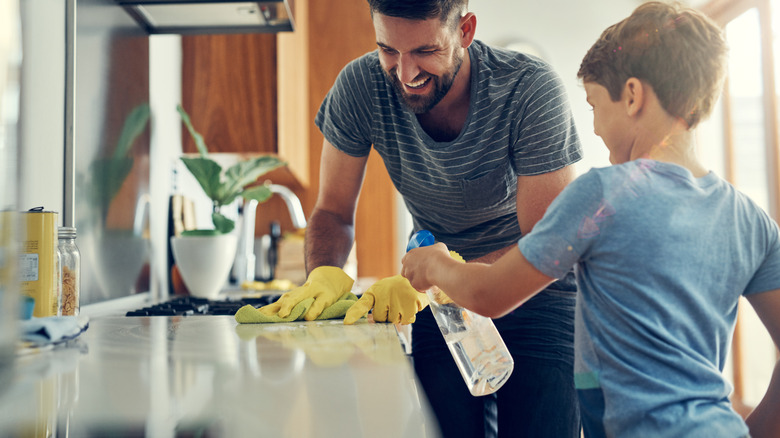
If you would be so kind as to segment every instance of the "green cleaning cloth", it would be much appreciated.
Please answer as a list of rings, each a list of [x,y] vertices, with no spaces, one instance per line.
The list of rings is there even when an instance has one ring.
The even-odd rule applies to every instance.
[[[276,315],[268,315],[261,313],[258,309],[251,305],[245,305],[238,310],[235,315],[235,320],[239,323],[243,324],[248,323],[262,323],[289,322],[301,319],[313,302],[315,298],[307,298],[296,305],[288,316],[283,318]],[[343,318],[350,307],[357,302],[358,298],[353,292],[348,292],[343,295],[332,305],[324,309],[322,313],[316,319],[318,320]]]

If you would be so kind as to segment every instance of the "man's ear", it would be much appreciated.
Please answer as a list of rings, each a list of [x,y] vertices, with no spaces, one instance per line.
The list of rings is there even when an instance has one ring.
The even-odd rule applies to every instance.
[[[475,14],[472,12],[467,12],[464,16],[460,18],[459,24],[459,28],[461,41],[461,46],[464,48],[468,48],[471,44],[475,37],[476,23],[477,23]]]
[[[628,116],[632,117],[637,115],[643,107],[645,102],[645,88],[643,83],[637,78],[631,77],[625,83],[622,95],[622,99]]]

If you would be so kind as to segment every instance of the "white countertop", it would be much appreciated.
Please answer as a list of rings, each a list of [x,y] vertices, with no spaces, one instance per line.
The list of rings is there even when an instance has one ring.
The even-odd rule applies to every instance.
[[[177,436],[232,437],[438,437],[436,424],[422,392],[418,392],[413,369],[403,350],[394,326],[363,321],[347,327],[340,320],[240,325],[230,316],[150,317],[107,316],[92,319],[86,332],[65,346],[17,357],[16,372],[11,388],[0,388],[0,436],[16,435],[77,437],[122,436],[172,437]]]

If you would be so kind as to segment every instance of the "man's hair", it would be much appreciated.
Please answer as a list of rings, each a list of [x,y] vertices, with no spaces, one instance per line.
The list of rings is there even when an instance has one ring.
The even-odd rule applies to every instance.
[[[727,47],[722,31],[715,23],[701,13],[678,3],[649,2],[640,6],[627,18],[607,28],[585,56],[576,75],[585,82],[591,82],[604,86],[608,91],[613,102],[619,100],[627,79],[634,77],[648,84],[652,87],[665,111],[673,116],[683,118],[691,129],[709,115],[720,94],[725,76]]]
[[[450,19],[455,24],[468,7],[468,0],[368,0],[372,18],[375,13],[392,17],[402,18],[416,20],[425,20],[433,18],[439,18],[445,25]]]

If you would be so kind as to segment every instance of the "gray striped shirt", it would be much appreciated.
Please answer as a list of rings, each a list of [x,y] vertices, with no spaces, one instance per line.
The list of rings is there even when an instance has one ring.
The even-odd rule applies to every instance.
[[[401,101],[382,70],[376,51],[368,53],[348,64],[341,72],[321,106],[315,121],[326,139],[340,150],[352,156],[367,156],[372,145],[383,159],[393,183],[402,196],[413,219],[414,230],[426,229],[468,260],[514,244],[522,237],[516,215],[517,176],[540,174],[557,170],[581,159],[581,149],[563,85],[555,72],[543,61],[523,54],[489,47],[477,40],[468,48],[471,61],[471,95],[469,113],[460,135],[452,142],[436,142],[423,130],[416,117]]]

